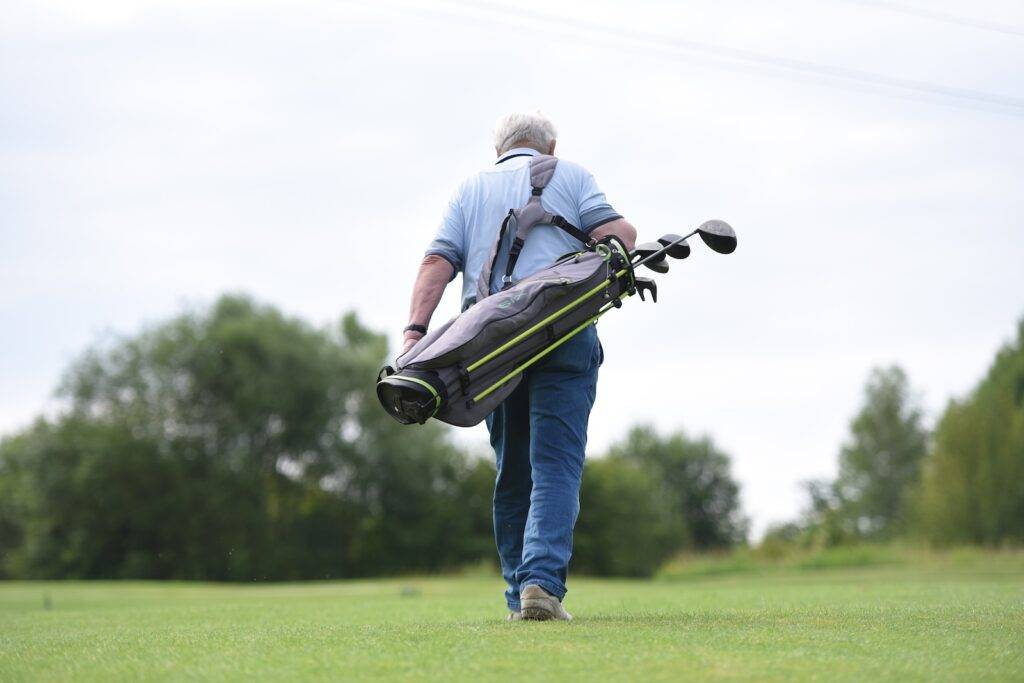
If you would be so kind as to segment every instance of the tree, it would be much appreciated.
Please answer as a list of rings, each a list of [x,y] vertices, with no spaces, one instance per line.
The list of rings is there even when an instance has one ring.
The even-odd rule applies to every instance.
[[[922,531],[933,541],[939,543],[965,542],[991,545],[1024,542],[1024,318],[1018,323],[1017,338],[1000,350],[985,377],[964,400],[950,402],[936,429],[933,451],[925,461],[918,510]]]
[[[906,374],[897,365],[885,369],[877,368],[872,371],[865,386],[863,406],[851,422],[849,439],[841,448],[839,459],[839,474],[834,485],[839,520],[848,535],[877,539],[890,537],[906,529],[909,503],[909,493],[918,481],[921,461],[926,452],[928,435],[922,424],[922,413],[912,396]]]
[[[731,476],[729,456],[717,448],[710,438],[691,439],[680,431],[665,437],[660,436],[650,427],[643,426],[632,428],[625,440],[610,447],[609,458],[620,458],[637,466],[651,475],[656,483],[661,495],[672,501],[672,507],[685,523],[686,533],[678,547],[688,544],[695,550],[727,548],[746,541],[748,523],[740,512],[739,486]]]
[[[797,525],[804,532],[795,540],[800,540],[803,546],[833,546],[848,542],[853,536],[843,518],[842,502],[837,494],[837,487],[834,481],[819,480],[802,481],[802,486],[807,496],[807,504]]]

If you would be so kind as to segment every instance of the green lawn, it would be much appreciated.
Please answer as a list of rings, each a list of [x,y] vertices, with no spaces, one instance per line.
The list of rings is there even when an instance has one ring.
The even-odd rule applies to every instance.
[[[1024,574],[1018,565],[980,564],[968,567],[823,569],[795,569],[649,581],[573,580],[566,605],[578,618],[572,623],[504,623],[499,580],[490,576],[299,584],[239,585],[131,583],[0,583],[0,680],[137,679],[336,679],[393,678],[477,680],[510,679],[673,680],[684,678],[784,680],[1024,680]]]

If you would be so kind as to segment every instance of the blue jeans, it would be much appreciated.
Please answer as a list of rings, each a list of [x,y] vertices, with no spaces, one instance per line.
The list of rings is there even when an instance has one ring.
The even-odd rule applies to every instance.
[[[510,609],[519,611],[520,589],[535,583],[561,600],[566,592],[567,567],[572,553],[573,530],[579,511],[579,493],[584,461],[589,415],[595,399],[598,369],[604,357],[594,326],[589,326],[527,371],[516,390],[487,418],[491,444],[496,454],[497,472],[493,507],[495,536],[504,578],[507,584],[506,599]]]

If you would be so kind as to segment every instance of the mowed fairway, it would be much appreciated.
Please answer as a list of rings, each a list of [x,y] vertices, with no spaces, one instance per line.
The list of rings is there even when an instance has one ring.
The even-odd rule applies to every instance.
[[[261,679],[604,680],[691,678],[781,680],[1024,680],[1024,575],[1019,569],[943,569],[878,568],[792,571],[670,581],[573,580],[567,605],[577,618],[573,623],[506,623],[496,578],[440,578],[301,584],[235,585],[134,583],[0,583],[0,680]]]

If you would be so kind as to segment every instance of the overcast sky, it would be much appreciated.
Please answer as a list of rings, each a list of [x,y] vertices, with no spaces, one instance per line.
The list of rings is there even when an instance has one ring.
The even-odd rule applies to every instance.
[[[1024,7],[1019,1],[898,3],[822,0],[655,2],[480,2],[8,2],[0,30],[0,433],[11,433],[54,404],[50,394],[69,360],[111,334],[128,334],[229,291],[246,292],[320,325],[351,309],[398,342],[416,266],[459,179],[494,161],[488,133],[495,118],[509,110],[542,108],[560,128],[558,153],[591,169],[614,206],[637,226],[643,240],[690,229],[711,216],[728,220],[739,233],[739,250],[727,258],[702,248],[659,279],[659,304],[632,301],[598,326],[607,354],[590,431],[593,454],[640,421],[711,436],[730,453],[755,530],[796,515],[803,503],[799,481],[834,475],[837,454],[871,366],[898,363],[906,369],[931,419],[978,380],[1024,311]],[[454,290],[436,315],[440,321],[458,311]],[[469,444],[486,440],[481,427],[458,433]]]

